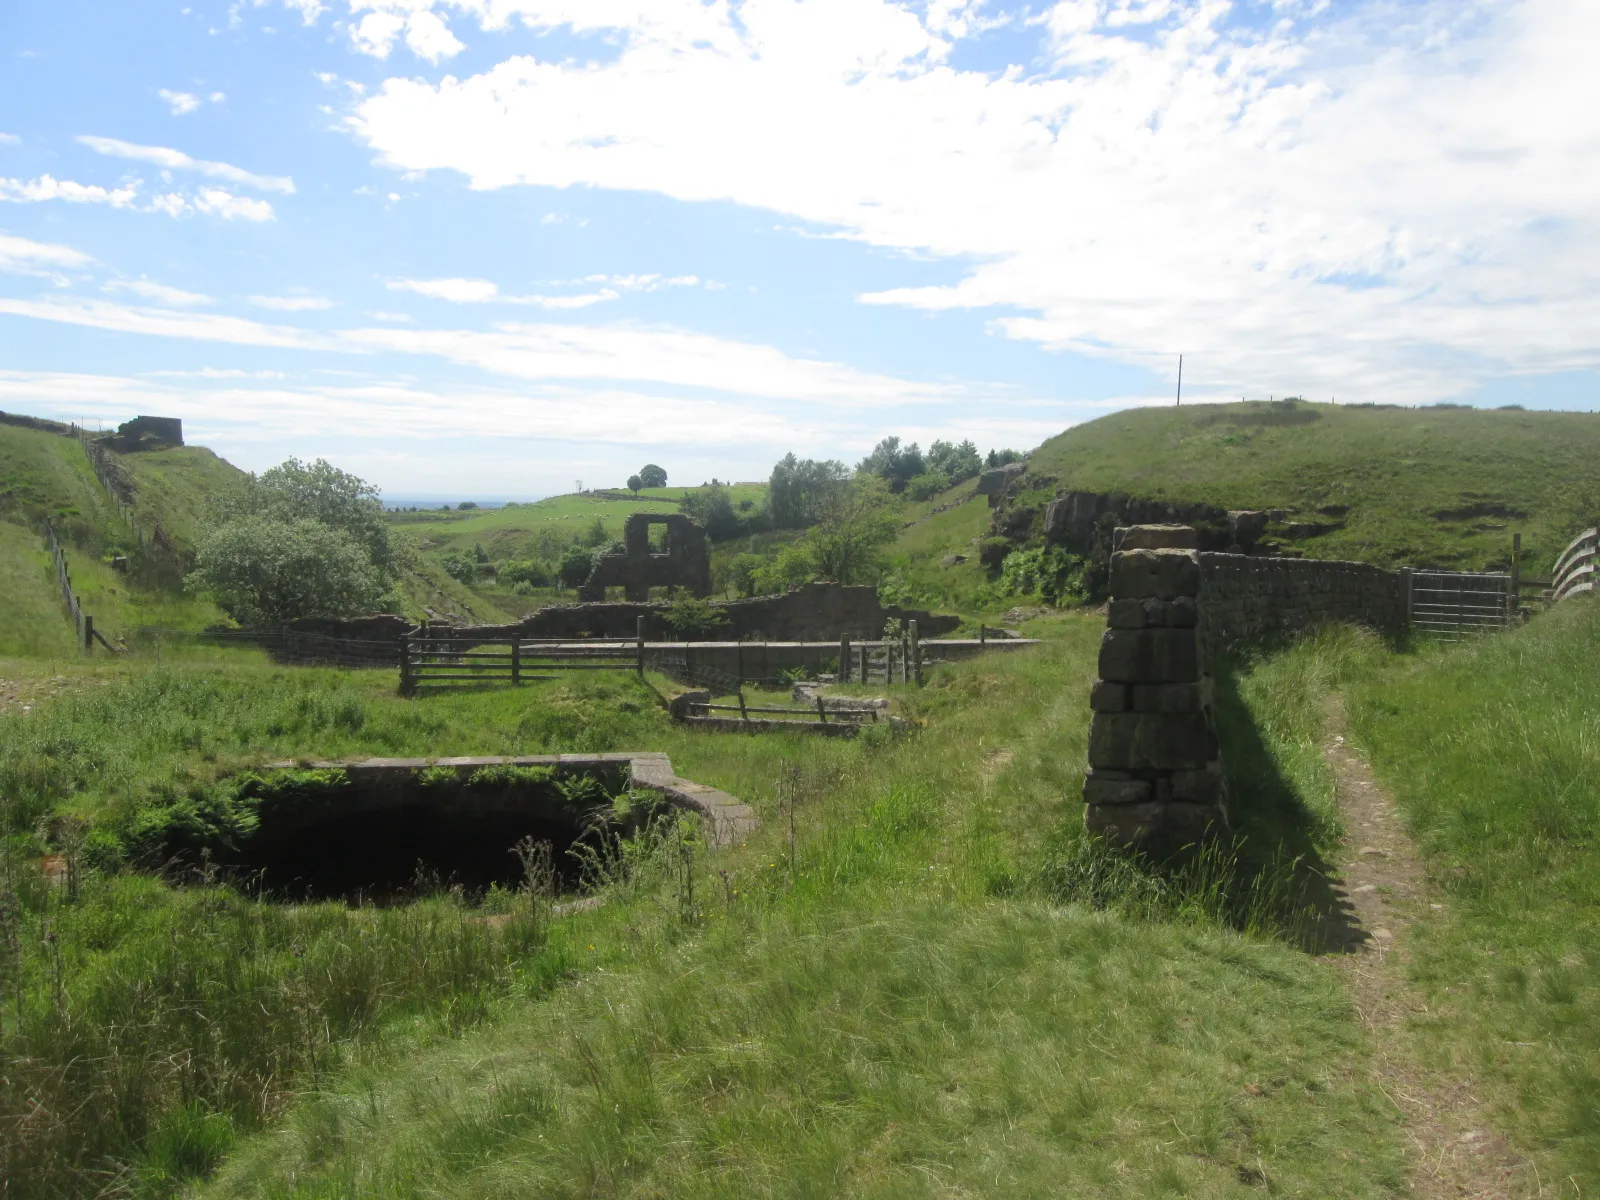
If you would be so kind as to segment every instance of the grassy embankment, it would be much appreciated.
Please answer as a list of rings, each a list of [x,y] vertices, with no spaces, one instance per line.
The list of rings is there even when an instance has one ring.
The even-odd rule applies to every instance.
[[[114,510],[79,443],[71,437],[0,424],[0,599],[7,601],[6,630],[0,633],[0,653],[31,654],[60,652],[61,630],[68,627],[59,601],[43,602],[39,581],[56,597],[54,578],[39,530],[45,520],[53,522],[67,551],[70,571],[81,602],[103,634],[112,640],[142,625],[194,630],[222,616],[210,602],[175,591],[168,580],[147,580],[112,570],[107,561],[113,552],[128,553],[135,543],[130,530]],[[189,448],[121,457],[139,485],[137,512],[159,519],[181,548],[191,548],[202,524],[205,499],[238,472],[205,449]]]
[[[287,754],[444,753],[661,748],[681,772],[755,802],[764,828],[747,846],[695,853],[692,898],[677,853],[611,888],[607,906],[546,924],[508,897],[482,908],[449,895],[387,910],[262,903],[197,883],[179,890],[137,876],[90,874],[74,901],[18,864],[23,960],[21,1019],[8,981],[6,1114],[10,1178],[34,1180],[31,1195],[82,1189],[122,1173],[118,1190],[161,1194],[223,1161],[217,1194],[935,1194],[1247,1194],[1268,1185],[1292,1194],[1388,1195],[1398,1184],[1400,1151],[1383,1099],[1363,1081],[1364,1038],[1331,970],[1280,932],[1292,906],[1249,892],[1215,860],[1173,879],[1104,857],[1083,841],[1078,801],[1097,620],[1043,622],[1041,649],[938,670],[927,688],[898,695],[923,732],[900,742],[697,736],[672,727],[627,678],[400,702],[388,674],[101,667],[106,682],[0,724],[0,757],[19,835],[70,808],[113,834],[143,813],[202,803],[211,777],[240,761]],[[1317,790],[1294,749],[1304,714],[1262,728],[1280,789],[1252,804],[1264,831]],[[786,761],[802,766],[785,805],[775,787]],[[1242,704],[1272,703],[1273,691],[1247,681]]]
[[[1224,508],[1294,508],[1293,520],[1335,526],[1319,535],[1295,542],[1310,557],[1468,569],[1503,568],[1509,560],[1510,533],[1521,532],[1531,571],[1546,571],[1564,544],[1600,510],[1600,483],[1591,467],[1600,451],[1600,417],[1593,414],[1437,408],[1385,408],[1254,402],[1129,410],[1077,426],[1046,442],[1029,457],[1031,473],[1058,477],[1064,488],[1212,503]]]

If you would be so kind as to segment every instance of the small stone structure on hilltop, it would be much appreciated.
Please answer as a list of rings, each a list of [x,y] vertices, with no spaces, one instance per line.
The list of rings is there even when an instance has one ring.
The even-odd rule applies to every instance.
[[[635,512],[624,523],[622,552],[597,555],[589,577],[580,590],[580,599],[589,602],[604,601],[607,586],[622,586],[629,602],[648,602],[651,587],[684,587],[697,597],[709,596],[712,590],[709,547],[703,529],[685,515]],[[651,525],[666,526],[665,552],[656,553],[649,542]]]
[[[182,447],[184,443],[181,419],[140,415],[120,425],[115,434],[105,436],[115,450],[124,453]]]

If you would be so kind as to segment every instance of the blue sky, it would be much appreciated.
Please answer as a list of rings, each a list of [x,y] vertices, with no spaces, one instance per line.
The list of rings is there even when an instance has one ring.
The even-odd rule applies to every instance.
[[[1302,394],[1317,399],[1593,408],[1600,355],[1600,79],[1585,55],[1600,39],[1600,6],[1578,0],[1478,3],[1174,0],[925,0],[246,0],[176,3],[15,0],[0,8],[0,409],[110,424],[142,411],[183,416],[190,435],[250,469],[321,454],[404,496],[529,496],[622,480],[646,460],[665,464],[675,482],[761,478],[783,452],[856,459],[885,433],[1025,448],[1071,424],[1131,405],[1170,402],[1178,353],[1184,353],[1186,399]]]

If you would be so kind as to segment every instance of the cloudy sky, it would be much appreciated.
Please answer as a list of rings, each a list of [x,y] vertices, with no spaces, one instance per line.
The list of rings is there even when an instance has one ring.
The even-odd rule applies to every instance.
[[[1121,406],[1170,402],[1181,352],[1186,398],[1247,396],[1592,409],[1600,397],[1600,5],[1591,0],[1060,0],[128,0],[11,0],[0,7],[0,409],[111,424],[139,412],[183,416],[191,437],[256,470],[292,454],[329,457],[399,495],[528,496],[620,481],[647,459],[663,463],[676,481],[761,478],[781,452],[856,458],[884,433],[1022,447]]]

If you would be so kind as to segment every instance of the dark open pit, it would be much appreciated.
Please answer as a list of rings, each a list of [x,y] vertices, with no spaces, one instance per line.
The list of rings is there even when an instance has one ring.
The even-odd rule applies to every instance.
[[[648,792],[644,803],[613,804],[613,798],[629,792],[630,774],[625,757],[622,761],[448,760],[434,765],[377,761],[343,767],[269,769],[239,777],[236,803],[252,817],[221,862],[232,875],[253,880],[265,895],[280,899],[334,899],[388,902],[453,885],[475,894],[497,884],[512,888],[522,881],[523,868],[513,849],[523,838],[550,843],[556,888],[570,891],[581,885],[578,859],[568,852],[581,840],[595,845],[616,834],[630,832],[649,820],[659,799]]]

